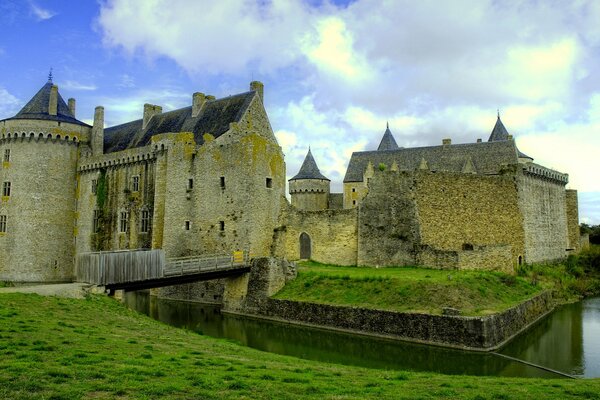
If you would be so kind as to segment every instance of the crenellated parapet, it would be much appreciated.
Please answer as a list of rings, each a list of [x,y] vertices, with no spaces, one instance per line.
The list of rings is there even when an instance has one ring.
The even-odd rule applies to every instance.
[[[549,168],[544,167],[540,165],[533,163],[529,163],[523,166],[523,171],[526,176],[535,177],[543,180],[550,181],[560,184],[565,185],[568,183],[569,174],[559,172]]]
[[[26,141],[35,142],[42,142],[59,143],[79,145],[80,140],[79,136],[76,132],[68,133],[62,133],[54,131],[8,131],[10,132],[0,134],[0,144],[14,142],[18,141],[22,142]]]

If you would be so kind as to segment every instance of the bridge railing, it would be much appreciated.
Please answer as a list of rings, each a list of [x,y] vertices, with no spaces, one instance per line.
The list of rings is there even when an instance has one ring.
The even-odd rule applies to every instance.
[[[248,254],[245,252],[234,252],[234,255],[228,255],[196,256],[173,258],[168,259],[164,269],[164,277],[170,276],[191,274],[221,270],[235,268],[248,264]]]

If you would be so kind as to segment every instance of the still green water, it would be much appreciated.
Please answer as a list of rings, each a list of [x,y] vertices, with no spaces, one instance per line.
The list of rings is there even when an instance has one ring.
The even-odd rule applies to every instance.
[[[470,352],[335,332],[225,314],[221,313],[219,307],[187,302],[163,300],[141,292],[126,293],[124,301],[127,306],[162,322],[213,337],[230,339],[243,345],[270,352],[313,360],[372,368],[423,371],[454,374],[556,378],[561,376],[489,353]],[[500,352],[507,355],[566,373],[583,377],[600,377],[600,297],[562,307],[508,344]]]

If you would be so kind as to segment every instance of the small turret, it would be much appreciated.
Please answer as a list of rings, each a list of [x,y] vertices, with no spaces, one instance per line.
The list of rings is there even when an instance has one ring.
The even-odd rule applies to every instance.
[[[386,131],[385,131],[378,148],[377,150],[379,151],[390,150],[395,150],[399,149],[399,147],[396,142],[389,128],[389,123],[387,123],[386,126]]]
[[[162,107],[157,105],[148,104],[144,104],[143,118],[143,122],[142,129],[146,129],[151,119],[156,115],[158,115],[162,113]]]
[[[320,210],[326,210],[329,206],[330,180],[322,175],[315,161],[309,148],[308,152],[298,174],[289,180],[289,191],[293,206],[301,210],[315,211]]]

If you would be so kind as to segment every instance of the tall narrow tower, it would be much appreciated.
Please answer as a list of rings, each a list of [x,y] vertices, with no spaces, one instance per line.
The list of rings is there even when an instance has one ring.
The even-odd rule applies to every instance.
[[[291,196],[292,207],[293,206],[301,210],[314,211],[327,209],[329,206],[330,180],[322,175],[315,161],[309,148],[308,152],[300,169],[297,175],[289,180],[289,192]]]

